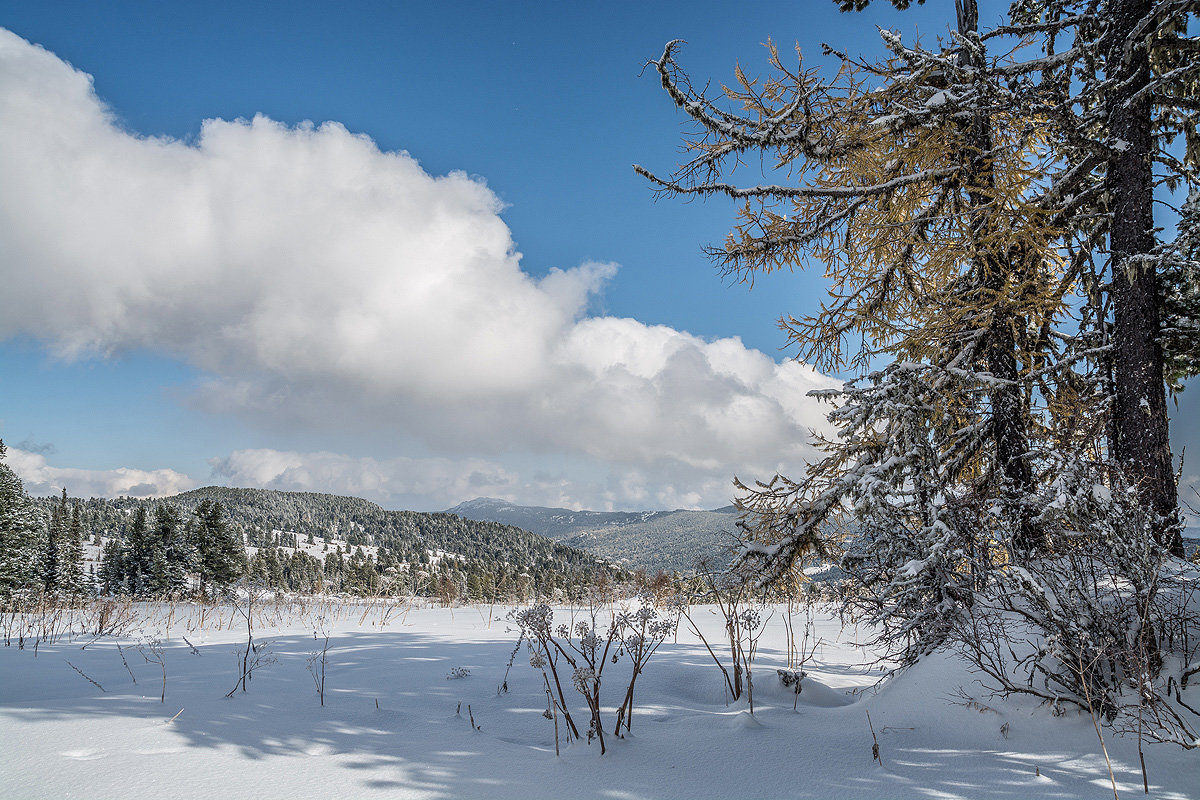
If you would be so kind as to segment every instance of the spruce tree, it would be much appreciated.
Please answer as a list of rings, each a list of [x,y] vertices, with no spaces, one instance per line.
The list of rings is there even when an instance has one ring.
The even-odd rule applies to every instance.
[[[1181,217],[1177,237],[1169,250],[1163,275],[1164,294],[1162,340],[1168,383],[1173,392],[1183,391],[1183,379],[1200,374],[1200,189],[1194,189],[1181,209]]]
[[[282,564],[280,563],[279,551],[274,545],[265,549],[264,556],[266,568],[266,582],[269,587],[278,589],[285,587],[285,581]]]
[[[194,565],[194,551],[188,539],[185,527],[181,525],[178,512],[172,505],[160,502],[156,507],[152,535],[154,546],[151,591],[159,595],[176,594],[186,589],[188,576]]]
[[[0,605],[8,604],[16,593],[35,589],[41,585],[40,563],[44,548],[43,541],[46,534],[46,521],[42,514],[25,494],[21,480],[3,461],[7,449],[0,439]]]
[[[225,521],[225,512],[220,502],[205,499],[197,506],[195,514],[194,542],[198,555],[198,570],[202,592],[208,588],[221,589],[233,584],[242,575],[245,552],[239,537]]]
[[[137,596],[153,593],[152,580],[156,558],[156,543],[151,535],[147,513],[144,505],[138,505],[134,510],[126,539],[127,543],[125,553],[125,581],[129,591]]]
[[[80,504],[76,502],[72,506],[69,520],[59,544],[58,554],[59,558],[59,589],[65,596],[78,598],[90,593],[89,581],[84,571],[83,526]]]
[[[102,551],[102,558],[98,578],[101,590],[107,594],[124,594],[131,591],[129,580],[129,565],[128,550],[118,538],[112,537],[104,545]]]
[[[61,550],[68,536],[69,516],[65,487],[62,492],[60,501],[51,511],[41,562],[41,574],[43,589],[48,595],[56,593],[61,589],[60,580],[63,566]]]

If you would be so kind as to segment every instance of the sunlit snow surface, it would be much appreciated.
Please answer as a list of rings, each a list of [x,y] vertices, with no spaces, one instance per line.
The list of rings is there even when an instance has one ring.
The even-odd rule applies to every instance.
[[[256,671],[247,692],[225,698],[237,678],[245,629],[227,608],[207,611],[202,625],[195,606],[144,608],[128,636],[88,643],[87,636],[48,645],[0,648],[0,797],[17,798],[512,798],[1097,798],[1113,793],[1091,719],[1072,712],[1059,718],[1033,703],[986,699],[961,665],[935,657],[877,689],[869,654],[854,645],[869,634],[819,614],[815,634],[821,639],[798,701],[774,673],[786,664],[784,612],[778,609],[768,622],[754,670],[755,714],[751,717],[744,702],[727,705],[723,678],[701,643],[682,626],[678,640],[665,643],[639,680],[632,736],[609,743],[603,758],[598,746],[576,741],[556,756],[541,674],[519,652],[500,692],[517,635],[503,620],[508,609],[347,605],[269,610],[255,634],[258,641],[269,640],[277,661]],[[1200,756],[1172,747],[1146,747],[1151,797],[1183,798],[1200,796]],[[1143,796],[1136,741],[1105,734],[1121,794]],[[325,706],[321,707],[307,663],[314,649],[314,619],[320,612],[332,619]],[[606,725],[610,731],[629,671],[624,661],[605,671]],[[166,703],[159,702],[163,674],[137,650],[138,637],[165,639]],[[692,609],[714,646],[722,627],[712,608]],[[873,762],[868,712],[880,745],[882,765]],[[981,703],[968,705],[955,693],[960,686]],[[554,623],[569,621],[572,611],[558,608]],[[68,661],[104,688],[103,692],[69,666]],[[118,641],[137,683],[123,665]],[[577,719],[587,719],[579,696]]]

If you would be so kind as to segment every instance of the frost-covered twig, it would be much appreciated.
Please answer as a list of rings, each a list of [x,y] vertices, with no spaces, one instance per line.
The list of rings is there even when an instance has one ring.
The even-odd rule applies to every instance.
[[[103,692],[106,692],[103,686],[85,673],[71,662],[66,659],[66,663],[75,671]]]
[[[138,643],[138,649],[148,663],[154,663],[159,665],[161,670],[162,678],[160,701],[165,703],[165,689],[167,681],[167,670],[165,662],[165,653],[162,640],[154,638],[142,643]],[[145,654],[147,649],[150,651],[150,655]]]
[[[320,699],[320,704],[323,708],[326,680],[327,651],[328,652],[331,630],[331,626],[325,616],[318,616],[315,622],[313,636],[320,646],[320,650],[311,652],[307,660],[307,667],[313,678],[316,689]]]

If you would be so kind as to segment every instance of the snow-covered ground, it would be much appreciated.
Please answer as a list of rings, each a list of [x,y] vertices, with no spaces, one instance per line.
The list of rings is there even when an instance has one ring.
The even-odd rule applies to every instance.
[[[1113,794],[1091,718],[1072,712],[1058,718],[1033,703],[995,701],[980,695],[963,667],[934,657],[882,686],[855,641],[867,632],[842,627],[834,616],[817,616],[818,646],[799,699],[779,682],[774,670],[787,664],[782,612],[768,621],[755,664],[755,714],[743,703],[727,704],[723,678],[703,646],[685,627],[654,656],[638,683],[632,736],[610,741],[608,753],[578,741],[556,758],[543,681],[522,650],[501,687],[516,638],[501,608],[309,604],[304,608],[268,609],[254,634],[277,659],[255,672],[246,692],[225,697],[238,676],[245,626],[228,607],[203,612],[186,605],[139,608],[137,622],[120,638],[62,640],[53,644],[0,647],[0,796],[7,798],[370,798],[885,798],[1099,798]],[[1200,756],[1171,747],[1147,746],[1146,757],[1152,798],[1200,797]],[[1121,794],[1142,795],[1136,741],[1105,734]],[[318,614],[331,623],[325,706],[320,705],[308,664]],[[611,729],[629,669],[623,661],[605,671],[606,728]],[[167,677],[162,703],[162,672],[136,645],[161,637]],[[692,611],[715,643],[722,625],[711,608]],[[882,764],[874,763],[868,713],[878,740]],[[979,704],[964,703],[955,693],[959,686],[978,696]],[[567,688],[578,702],[577,719],[587,720],[581,696]],[[571,610],[557,608],[555,622],[570,620]]]

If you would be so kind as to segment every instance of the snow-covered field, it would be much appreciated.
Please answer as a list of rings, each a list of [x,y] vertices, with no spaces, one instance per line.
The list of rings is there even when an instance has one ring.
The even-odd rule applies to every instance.
[[[774,673],[787,662],[783,614],[779,609],[767,624],[755,665],[755,714],[743,702],[727,705],[724,679],[701,642],[684,627],[656,653],[639,682],[631,736],[600,748],[577,741],[556,757],[543,680],[522,650],[501,687],[517,635],[504,620],[507,609],[354,605],[350,603],[267,609],[254,634],[277,659],[256,671],[246,691],[225,697],[238,678],[246,629],[230,607],[201,611],[188,605],[139,607],[137,622],[119,638],[77,637],[52,644],[0,647],[0,798],[39,798],[505,798],[1100,798],[1113,794],[1091,718],[1072,712],[1058,718],[1037,704],[988,700],[972,685],[970,673],[947,659],[932,658],[880,687],[856,639],[867,632],[842,627],[835,617],[818,615],[814,630],[820,640],[798,700]],[[1200,798],[1200,756],[1171,747],[1146,746],[1151,797]],[[1136,741],[1105,734],[1121,794],[1143,795]],[[319,613],[331,623],[325,706],[321,706],[308,665]],[[629,667],[622,661],[604,673],[604,697],[615,707],[623,694]],[[723,627],[711,608],[692,611],[715,643]],[[160,702],[163,668],[142,656],[159,637],[166,668],[165,702]],[[873,762],[869,711],[883,763]],[[964,704],[955,689],[976,694],[980,704]],[[587,720],[582,697],[569,688],[578,704],[577,719]],[[572,611],[557,608],[555,622],[569,621]],[[614,723],[612,707],[605,709],[606,729]]]

